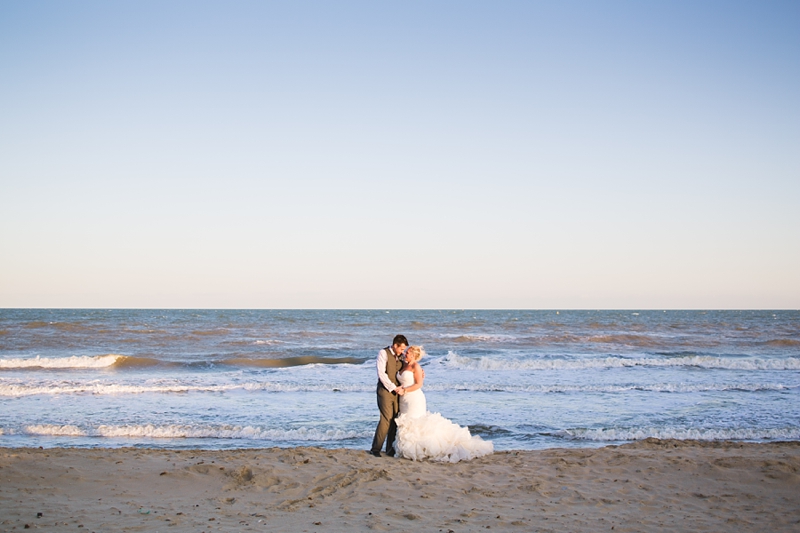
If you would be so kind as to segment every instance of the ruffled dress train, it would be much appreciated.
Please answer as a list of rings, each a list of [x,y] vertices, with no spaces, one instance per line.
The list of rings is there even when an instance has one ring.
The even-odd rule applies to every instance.
[[[493,453],[493,444],[489,441],[485,441],[478,436],[472,436],[467,427],[462,427],[445,418],[440,413],[428,413],[424,394],[420,388],[400,397],[400,415],[396,418],[397,430],[395,448],[399,456],[414,460],[427,460],[454,463],[463,460],[467,460]],[[408,370],[397,374],[401,385],[410,387],[414,382],[413,372]]]

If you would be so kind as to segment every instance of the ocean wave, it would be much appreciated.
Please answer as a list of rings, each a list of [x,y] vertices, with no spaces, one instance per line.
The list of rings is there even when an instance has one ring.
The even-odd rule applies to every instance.
[[[462,343],[485,342],[508,342],[517,340],[516,336],[504,334],[440,334],[441,339],[446,339],[453,342]]]
[[[211,336],[226,335],[230,333],[229,329],[225,328],[214,328],[216,329],[204,330],[192,330],[190,334],[203,337],[207,336]]]
[[[25,426],[21,432],[27,435],[48,436],[97,437],[112,438],[202,438],[277,441],[310,441],[317,442],[338,441],[369,437],[371,432],[348,430],[310,428],[304,427],[293,429],[267,429],[250,426],[229,426],[155,425],[101,425],[95,428],[83,429],[73,425],[42,424]]]
[[[297,357],[273,358],[250,358],[244,357],[232,358],[215,361],[218,364],[223,364],[231,366],[237,366],[271,368],[281,368],[319,364],[327,364],[331,365],[340,364],[353,364],[357,365],[365,363],[365,359],[352,357],[337,357],[339,358],[308,356],[301,356]]]
[[[280,340],[274,339],[259,339],[255,340],[249,339],[240,339],[236,340],[226,341],[225,344],[236,346],[259,346],[283,344],[285,342]]]
[[[47,326],[51,324],[52,323],[44,321],[38,320],[36,320],[23,324],[22,327],[30,329],[47,327]]]
[[[272,392],[366,392],[374,390],[374,385],[333,385],[329,383],[308,385],[276,382],[256,382],[233,384],[209,384],[203,385],[179,383],[133,385],[116,383],[96,383],[56,382],[27,384],[22,382],[0,382],[0,397],[22,397],[38,395],[82,394],[103,395],[143,394],[150,393],[168,394],[173,393],[210,392],[215,393],[238,390]]]
[[[231,385],[213,385],[205,386],[174,384],[176,385],[156,385],[152,386],[140,385],[106,384],[55,384],[51,385],[43,384],[32,385],[16,384],[0,384],[0,396],[18,397],[38,395],[83,394],[105,395],[126,394],[160,393],[213,392],[221,392],[238,388],[244,388]]]
[[[790,390],[799,387],[776,383],[756,384],[737,383],[731,384],[686,384],[682,383],[674,384],[670,383],[641,385],[637,384],[615,385],[503,385],[476,383],[464,383],[460,384],[435,385],[426,386],[426,390],[440,392],[454,391],[487,392],[500,392],[551,393],[622,393],[632,391],[674,393],[715,392],[734,391],[749,392]]]
[[[769,346],[782,347],[795,347],[800,346],[800,340],[792,339],[773,339],[764,343]]]
[[[147,335],[154,334],[158,334],[162,335],[167,333],[167,330],[163,329],[140,329],[128,328],[124,328],[121,330],[125,333],[136,334],[134,335],[143,334]]]
[[[282,441],[336,441],[367,437],[372,433],[333,429],[325,430],[303,427],[295,429],[266,429],[250,426],[199,427],[195,426],[171,425],[165,426],[137,425],[111,426],[106,425],[97,427],[96,434],[103,437],[138,437],[161,438],[204,438]]]
[[[327,382],[323,383],[301,383],[266,381],[220,384],[200,384],[177,381],[171,382],[135,384],[108,382],[50,381],[27,383],[21,380],[0,380],[0,397],[23,397],[39,395],[65,395],[72,394],[107,395],[168,394],[205,393],[222,393],[230,391],[281,393],[310,392],[318,393],[333,392],[360,393],[375,391],[372,383],[339,384]],[[433,392],[453,392],[457,391],[529,393],[545,394],[564,393],[623,393],[633,391],[665,393],[682,393],[739,391],[744,392],[777,391],[796,389],[798,385],[779,383],[712,383],[698,384],[680,383],[577,385],[554,384],[550,385],[517,385],[505,383],[454,382],[450,383],[428,383],[424,389]]]
[[[696,429],[642,428],[570,429],[557,431],[552,435],[570,440],[604,441],[622,441],[643,440],[648,438],[686,440],[702,440],[706,441],[727,440],[800,440],[800,427],[789,427],[785,428],[763,429],[754,428],[732,429]]]
[[[356,385],[346,385],[325,383],[323,384],[299,384],[276,382],[261,382],[259,383],[248,383],[241,385],[242,389],[250,391],[281,392],[372,392],[376,389],[374,384],[364,385],[360,384]]]
[[[200,361],[179,363],[166,361],[155,358],[114,354],[96,356],[44,357],[0,359],[0,369],[33,369],[37,368],[50,369],[108,368],[113,366],[118,369],[135,368],[155,366],[207,366],[211,364],[218,364],[232,366],[270,368],[283,368],[299,366],[320,365],[360,365],[370,361],[370,359],[351,357],[329,357],[307,356],[276,358],[262,358],[234,357],[211,361]]]
[[[588,342],[604,344],[615,344],[640,347],[655,347],[664,343],[664,341],[646,335],[626,334],[608,334],[589,337]]]
[[[104,368],[112,366],[122,359],[126,359],[126,356],[114,354],[97,356],[76,356],[57,358],[52,358],[36,356],[35,358],[22,358],[0,359],[0,368],[5,369],[28,368],[58,368],[62,369],[69,368]]]
[[[800,358],[794,357],[778,359],[762,359],[756,358],[738,359],[713,356],[692,356],[665,358],[626,358],[613,356],[600,358],[566,359],[546,358],[538,359],[504,360],[487,357],[471,358],[459,355],[451,350],[440,362],[452,368],[482,370],[558,370],[571,369],[575,370],[634,367],[696,367],[710,369],[751,370],[800,370]]]
[[[91,325],[87,325],[83,323],[65,322],[55,322],[38,320],[29,322],[22,325],[25,329],[32,329],[47,328],[51,327],[66,332],[81,332],[92,331],[96,328]]]
[[[87,436],[87,432],[74,425],[63,425],[42,424],[38,425],[32,425],[24,427],[24,433],[31,435],[56,436]]]

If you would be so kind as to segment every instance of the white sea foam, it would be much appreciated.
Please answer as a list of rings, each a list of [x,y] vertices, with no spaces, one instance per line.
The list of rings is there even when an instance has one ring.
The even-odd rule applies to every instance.
[[[676,393],[737,391],[747,392],[788,390],[799,387],[776,383],[755,384],[745,383],[722,383],[700,384],[673,383],[651,384],[601,385],[503,385],[480,383],[460,383],[456,384],[436,384],[424,387],[430,391],[445,392],[454,390],[480,392],[515,392],[538,393],[622,393],[632,391]]]
[[[0,379],[0,397],[20,397],[40,395],[80,394],[103,395],[142,394],[151,393],[167,394],[174,393],[209,392],[216,393],[236,390],[274,392],[328,392],[332,391],[345,392],[362,392],[374,390],[374,386],[354,385],[305,384],[299,384],[275,382],[255,382],[239,384],[216,384],[200,385],[180,383],[176,383],[145,385],[134,385],[115,383],[99,383],[93,382],[87,383],[65,382],[41,382],[29,384],[18,381],[5,382]]]
[[[86,436],[87,432],[74,425],[63,425],[42,424],[38,425],[29,425],[24,428],[24,432],[30,435],[57,436]]]
[[[574,440],[603,441],[622,441],[641,440],[649,438],[687,440],[702,440],[706,441],[723,440],[800,440],[800,427],[786,427],[771,429],[752,428],[732,429],[682,429],[660,428],[639,428],[577,429],[563,430],[555,433],[555,435],[564,438]]]
[[[36,367],[45,368],[100,368],[109,367],[125,356],[113,354],[98,356],[75,356],[59,358],[52,358],[36,356],[35,358],[24,358],[0,359],[0,368],[12,369],[13,368],[32,368]]]
[[[250,426],[224,426],[218,427],[206,426],[170,425],[164,426],[142,425],[134,425],[114,426],[104,425],[97,428],[96,435],[104,437],[124,437],[173,438],[205,438],[283,441],[335,441],[366,437],[365,432],[346,431],[335,429],[325,430],[304,427],[293,429],[266,429]]]
[[[463,425],[478,426],[478,434],[495,439],[497,449],[537,448],[566,445],[591,446],[616,443],[607,438],[698,437],[684,428],[702,428],[706,438],[793,436],[770,428],[800,427],[800,341],[796,334],[797,312],[753,312],[696,312],[644,313],[632,318],[629,311],[570,313],[427,312],[255,311],[161,311],[7,310],[2,315],[7,350],[0,350],[0,426],[0,446],[68,445],[98,447],[141,444],[218,449],[310,444],[322,446],[366,448],[378,417],[375,405],[375,348],[375,339],[386,335],[386,317],[393,317],[430,349],[424,361],[430,406]],[[612,428],[613,432],[572,431],[572,436],[552,434],[561,428]],[[336,417],[317,418],[336,404]]]
[[[219,393],[234,391],[287,393],[300,392],[339,392],[358,393],[374,391],[374,384],[300,383],[263,381],[228,384],[203,384],[174,382],[130,385],[126,383],[64,381],[54,380],[29,383],[19,379],[0,379],[0,397],[23,397],[39,395],[85,394],[92,395]],[[623,393],[629,391],[680,393],[728,391],[754,392],[761,391],[779,391],[799,388],[797,384],[775,383],[669,383],[639,384],[635,383],[586,385],[556,384],[514,384],[503,382],[473,382],[426,383],[425,390],[441,392],[462,391],[487,392],[563,393]]]
[[[159,426],[155,425],[102,425],[95,428],[83,429],[73,425],[53,425],[44,424],[25,426],[22,431],[27,435],[119,438],[203,438],[278,441],[316,441],[320,442],[345,440],[368,437],[365,432],[331,429],[327,430],[303,427],[294,429],[267,429],[250,426],[222,426],[218,427],[208,426],[172,425]]]
[[[444,333],[439,335],[440,338],[447,339],[451,339],[464,341],[481,342],[505,342],[517,340],[517,337],[513,335],[503,334],[475,334],[453,333]]]
[[[469,358],[451,351],[439,361],[451,368],[498,371],[505,370],[570,370],[639,367],[695,367],[711,369],[748,370],[800,370],[800,358],[792,357],[783,359],[735,358],[727,358],[712,356],[693,356],[661,358],[628,358],[616,357],[569,359],[543,358],[514,360],[493,359],[489,357]]]
[[[45,394],[55,395],[64,394],[96,394],[100,395],[111,394],[171,393],[182,393],[198,391],[205,392],[219,392],[242,387],[230,385],[204,386],[182,385],[178,384],[166,386],[148,386],[113,384],[66,384],[36,385],[4,384],[0,383],[0,396],[18,397]]]
[[[248,383],[241,385],[242,389],[250,391],[283,392],[328,392],[332,391],[341,392],[360,392],[375,391],[375,386],[370,383],[370,385],[352,385],[323,383],[313,384],[303,384],[276,382],[262,382],[260,383]]]

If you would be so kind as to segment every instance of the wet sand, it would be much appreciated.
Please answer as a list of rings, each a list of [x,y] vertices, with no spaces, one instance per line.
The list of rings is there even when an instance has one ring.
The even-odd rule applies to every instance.
[[[0,531],[42,530],[49,531],[206,531],[408,531],[459,532],[484,530],[537,532],[761,531],[800,532],[800,442],[757,444],[649,440],[617,447],[500,452],[469,462],[442,464],[372,456],[363,451],[302,448],[219,451],[175,451],[155,449],[0,449]]]

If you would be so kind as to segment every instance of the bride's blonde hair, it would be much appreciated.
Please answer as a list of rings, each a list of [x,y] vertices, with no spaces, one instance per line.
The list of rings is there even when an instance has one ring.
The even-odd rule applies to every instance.
[[[423,346],[410,346],[407,351],[407,356],[412,354],[416,363],[425,356],[425,352]]]

